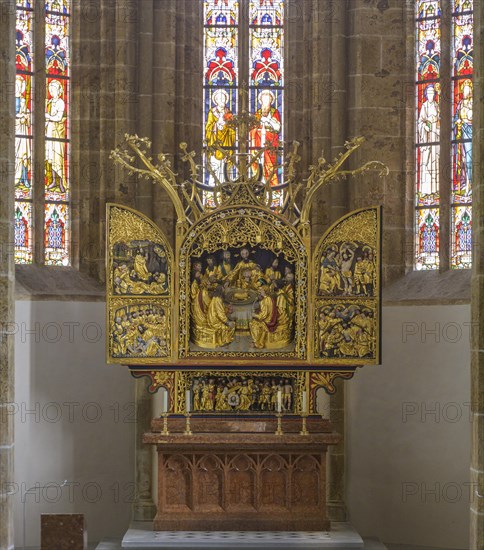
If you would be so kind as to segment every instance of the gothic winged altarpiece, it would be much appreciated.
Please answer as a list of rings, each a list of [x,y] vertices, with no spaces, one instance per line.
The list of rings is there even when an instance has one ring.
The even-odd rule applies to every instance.
[[[345,144],[345,150],[332,163],[320,158],[304,182],[297,180],[298,142],[288,154],[284,165],[271,165],[278,175],[275,181],[264,165],[264,155],[274,155],[270,145],[254,150],[246,146],[248,135],[259,122],[245,110],[230,121],[238,137],[238,151],[218,143],[205,147],[203,168],[197,165],[185,142],[179,146],[191,177],[181,182],[166,155],[151,156],[149,139],[127,135],[124,144],[112,152],[112,159],[129,172],[158,183],[170,197],[176,213],[175,243],[170,243],[159,227],[141,213],[119,204],[107,204],[107,361],[128,365],[134,377],[150,377],[149,391],[165,388],[169,397],[166,409],[177,426],[191,412],[193,435],[186,450],[187,439],[171,440],[157,418],[153,422],[153,433],[145,435],[145,442],[159,445],[159,496],[157,528],[200,528],[198,521],[205,517],[203,530],[225,525],[221,518],[242,519],[245,527],[291,529],[299,501],[299,528],[317,529],[328,525],[324,515],[324,446],[337,442],[337,434],[327,433],[301,441],[294,423],[302,417],[316,418],[316,392],[320,387],[333,394],[335,378],[350,379],[358,366],[376,364],[380,362],[381,220],[380,206],[353,211],[334,223],[314,247],[310,215],[315,196],[329,184],[370,169],[385,175],[386,167],[375,160],[355,170],[344,170],[344,162],[365,141],[359,137]],[[250,431],[268,431],[266,419],[277,413],[285,417],[289,440],[284,440],[284,450],[274,454],[282,440],[274,433],[248,433],[236,444],[236,453],[222,446],[229,419],[250,419]],[[254,489],[264,485],[264,476],[271,478],[269,495]],[[199,431],[210,432],[210,444],[196,438]],[[231,470],[244,479],[231,483]],[[308,492],[315,491],[311,513]],[[200,443],[200,457],[192,449]],[[273,523],[276,508],[279,524]],[[264,441],[250,439],[263,435]],[[210,511],[210,522],[203,514]]]

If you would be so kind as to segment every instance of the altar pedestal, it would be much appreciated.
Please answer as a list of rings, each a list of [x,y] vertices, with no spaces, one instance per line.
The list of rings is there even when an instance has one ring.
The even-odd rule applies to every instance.
[[[154,419],[151,432],[144,435],[144,443],[157,445],[158,459],[158,507],[153,526],[157,531],[325,531],[331,527],[326,514],[326,457],[327,447],[338,443],[340,436],[332,431],[329,423],[316,417],[308,419],[309,435],[300,435],[301,419],[292,417],[283,419],[283,435],[275,435],[276,418],[250,419],[192,418],[192,435],[184,435],[185,422],[183,418],[169,418],[170,435],[162,435],[162,420]]]

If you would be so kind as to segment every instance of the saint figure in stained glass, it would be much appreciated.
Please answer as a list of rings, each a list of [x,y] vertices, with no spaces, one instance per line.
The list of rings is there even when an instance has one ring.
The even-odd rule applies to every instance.
[[[272,147],[264,152],[263,161],[263,179],[264,183],[270,182],[271,185],[278,185],[277,162],[277,150],[279,143],[279,136],[281,129],[281,117],[278,109],[274,106],[275,100],[275,94],[270,90],[264,90],[259,93],[258,99],[260,106],[255,115],[261,123],[250,132],[251,147],[255,149],[268,146]]]
[[[455,191],[461,191],[467,194],[470,190],[472,182],[472,125],[473,109],[472,94],[473,86],[471,80],[464,80],[461,84],[461,98],[457,105],[456,112],[454,119],[454,131],[456,140],[471,140],[469,141],[460,141],[456,144],[455,153],[456,154],[455,165],[457,173],[456,181],[460,188]]]
[[[234,146],[236,137],[235,129],[226,123],[232,119],[233,115],[228,105],[229,103],[229,94],[223,89],[217,89],[212,96],[213,104],[208,114],[205,130],[205,137],[208,147],[215,145],[226,148],[231,148]],[[209,162],[214,174],[221,183],[225,180],[224,171],[226,162],[221,151],[217,151],[214,153],[209,153]],[[215,185],[214,177],[210,173],[209,180],[209,185]]]
[[[436,99],[436,93],[435,86],[431,84],[426,87],[424,94],[426,98],[420,110],[418,121],[418,131],[419,143],[424,144],[438,143],[440,138],[440,117],[439,106]],[[420,164],[420,194],[427,195],[437,193],[439,188],[439,168],[440,148],[435,145],[425,145],[420,148],[421,161]]]
[[[62,98],[63,92],[63,85],[57,80],[52,80],[49,84],[48,88],[51,98],[47,101],[46,120],[46,175],[47,189],[52,190],[57,190],[62,193],[66,192],[65,177],[65,143],[57,140],[64,140],[66,136],[65,123],[65,103]]]
[[[25,75],[18,74],[16,77],[15,100],[16,110],[16,136],[28,136],[29,134],[31,120],[30,112],[28,108],[29,101]],[[17,137],[16,142],[15,169],[15,179],[16,187],[26,188],[30,188],[31,140],[20,137]]]

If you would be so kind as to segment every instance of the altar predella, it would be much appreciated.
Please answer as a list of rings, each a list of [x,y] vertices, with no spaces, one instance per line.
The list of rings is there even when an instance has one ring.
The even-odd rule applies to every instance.
[[[332,394],[335,378],[351,378],[358,366],[380,363],[381,213],[379,206],[353,211],[334,223],[314,247],[310,216],[314,197],[325,185],[367,170],[376,170],[380,176],[388,171],[380,162],[372,161],[355,170],[344,170],[344,162],[365,140],[359,137],[345,144],[345,151],[330,163],[320,158],[305,181],[297,180],[298,142],[286,156],[286,165],[272,167],[283,172],[282,184],[273,186],[274,178],[264,173],[263,156],[270,146],[251,151],[243,138],[259,122],[244,110],[231,121],[240,136],[238,152],[217,143],[205,148],[205,167],[200,168],[185,143],[181,143],[182,157],[192,174],[187,181],[179,181],[166,155],[151,156],[149,139],[126,134],[124,144],[111,152],[112,159],[131,173],[151,179],[165,189],[176,211],[176,241],[172,244],[152,221],[139,212],[119,204],[107,204],[107,361],[128,365],[134,376],[149,376],[151,392],[163,386],[169,393],[169,413],[182,413],[188,409],[205,414],[266,414],[277,409],[277,394],[281,395],[282,409],[287,414],[315,413],[316,390],[321,387]],[[202,170],[208,171],[212,185],[208,186]]]

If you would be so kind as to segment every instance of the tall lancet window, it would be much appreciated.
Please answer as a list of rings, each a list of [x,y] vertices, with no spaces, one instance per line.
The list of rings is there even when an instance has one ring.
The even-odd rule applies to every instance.
[[[270,146],[259,155],[251,168],[257,174],[260,182],[273,188],[273,205],[276,210],[282,203],[284,183],[283,178],[283,134],[284,16],[284,0],[204,0],[204,139],[207,147],[206,154],[207,169],[204,174],[204,198],[206,206],[214,205],[214,194],[219,183],[237,176],[235,167],[230,162],[230,153],[235,152],[254,154],[263,147]],[[257,125],[251,128],[243,142],[231,122],[236,114],[244,108],[257,118]],[[222,146],[227,153],[210,150],[215,145]]]
[[[472,187],[472,148],[473,0],[417,0],[416,26],[417,46],[416,77],[416,269],[428,270],[471,267]]]
[[[70,197],[69,152],[70,16],[70,0],[51,0],[37,4],[34,0],[17,0],[16,64],[16,147],[15,170],[15,261],[22,264],[33,263],[49,265],[70,265]],[[42,44],[44,52],[38,51]]]

